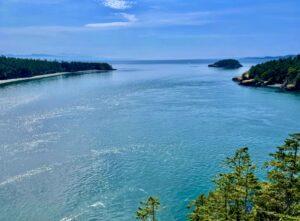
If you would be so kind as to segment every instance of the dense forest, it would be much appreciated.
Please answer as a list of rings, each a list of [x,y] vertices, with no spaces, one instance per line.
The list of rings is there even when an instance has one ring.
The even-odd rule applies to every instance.
[[[281,84],[283,89],[290,90],[300,90],[300,55],[296,55],[298,56],[275,60],[264,63],[256,65],[250,68],[251,69],[239,77],[233,78],[234,81],[238,81],[241,85],[258,86],[265,86],[277,84]]]
[[[238,60],[232,59],[226,59],[218,61],[213,64],[207,65],[210,67],[214,67],[228,69],[236,69],[242,67],[242,66]]]
[[[294,134],[285,140],[284,144],[278,147],[275,153],[270,154],[271,158],[269,162],[266,162],[264,168],[267,169],[267,180],[260,181],[255,174],[256,168],[252,161],[247,148],[245,147],[238,149],[232,157],[228,157],[225,161],[226,173],[222,173],[216,176],[214,180],[215,186],[214,190],[205,195],[204,193],[200,195],[187,206],[191,211],[186,218],[190,221],[266,221],[300,221],[300,155],[299,151],[300,145],[300,134]],[[155,197],[150,197],[144,202],[142,202],[136,213],[136,219],[143,221],[157,221],[157,215],[160,205],[159,199]]]
[[[17,78],[34,77],[32,76],[42,75],[59,72],[72,72],[90,70],[113,70],[112,66],[106,63],[99,63],[77,62],[63,62],[42,60],[28,59],[15,58],[11,58],[2,56],[0,58],[0,80],[4,80]]]

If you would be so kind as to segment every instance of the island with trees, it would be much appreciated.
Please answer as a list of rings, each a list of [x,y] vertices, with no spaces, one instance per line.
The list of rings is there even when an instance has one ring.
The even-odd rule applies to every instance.
[[[256,65],[250,68],[251,69],[238,77],[234,77],[233,80],[237,82],[241,85],[258,87],[267,86],[279,87],[286,90],[291,91],[300,91],[300,55],[299,55],[281,59],[269,61],[261,64]]]
[[[226,59],[218,61],[213,64],[208,65],[208,67],[212,67],[228,69],[237,69],[241,67],[242,67],[242,66],[238,60],[232,59]]]
[[[201,194],[187,206],[191,212],[186,216],[189,221],[266,221],[300,221],[300,216],[300,133],[291,136],[285,140],[284,144],[278,147],[274,153],[270,154],[270,160],[262,167],[266,170],[267,178],[262,180],[256,176],[257,168],[251,159],[248,148],[244,147],[237,149],[233,156],[227,158],[224,162],[225,168],[225,172],[217,175],[214,180],[215,188],[207,194]],[[158,221],[157,213],[161,204],[158,198],[150,196],[146,201],[141,203],[136,212],[136,219],[143,221]]]
[[[86,62],[70,62],[41,60],[31,59],[14,58],[2,56],[0,58],[0,80],[5,80],[21,78],[28,78],[37,76],[41,76],[61,72],[74,72],[92,70],[102,71],[106,71],[113,70],[112,66],[108,63]]]

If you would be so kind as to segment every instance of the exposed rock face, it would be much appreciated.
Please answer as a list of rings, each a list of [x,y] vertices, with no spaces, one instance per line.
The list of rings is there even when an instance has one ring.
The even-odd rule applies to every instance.
[[[236,69],[242,67],[242,66],[239,62],[239,61],[232,59],[226,59],[218,61],[213,64],[207,65],[210,67],[222,68],[227,69]]]
[[[250,77],[248,72],[246,72],[241,76],[240,76],[232,78],[233,81],[237,82],[241,85],[248,86],[253,86],[255,87],[268,86],[273,84],[269,81],[261,81],[255,78],[252,78]]]
[[[257,81],[256,83],[255,79],[251,79],[247,80],[243,80],[239,83],[241,84],[244,85],[248,86],[246,85],[251,86],[257,86]]]
[[[283,88],[284,86],[287,90],[294,91],[300,90],[300,71],[296,72],[298,73],[290,73],[288,77],[283,84]]]

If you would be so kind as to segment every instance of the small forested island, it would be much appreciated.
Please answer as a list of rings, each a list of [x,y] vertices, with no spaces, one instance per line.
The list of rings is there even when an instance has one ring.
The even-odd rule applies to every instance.
[[[226,59],[218,61],[213,64],[207,65],[210,67],[222,68],[227,69],[236,69],[242,67],[242,66],[238,60],[232,59]]]
[[[86,62],[65,62],[53,61],[41,60],[29,59],[13,58],[2,56],[0,58],[0,80],[4,80],[20,78],[28,78],[36,76],[41,76],[61,72],[74,72],[92,70],[113,70],[112,66],[108,63]]]
[[[260,64],[254,66],[250,68],[250,70],[238,77],[234,77],[232,80],[237,82],[241,85],[258,87],[265,86],[274,86],[290,91],[300,91],[300,55],[296,56],[277,60],[270,61]]]

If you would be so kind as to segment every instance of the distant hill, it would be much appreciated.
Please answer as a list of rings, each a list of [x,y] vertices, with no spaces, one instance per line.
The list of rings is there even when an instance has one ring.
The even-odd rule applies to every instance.
[[[43,60],[45,59],[49,61],[55,61],[53,60],[60,61],[75,61],[90,62],[94,62],[99,60],[103,60],[102,58],[100,59],[96,56],[83,55],[69,54],[48,54],[40,53],[36,53],[34,54],[4,54],[4,56],[9,57],[17,58],[30,59],[38,59]]]
[[[292,58],[298,56],[296,55],[286,55],[282,56],[270,56],[254,57],[244,57],[240,59],[243,60],[249,60],[253,59],[258,60],[258,59],[265,60],[275,60],[287,58]]]
[[[238,60],[232,59],[226,59],[218,61],[213,64],[207,65],[210,67],[222,68],[227,69],[236,69],[242,67],[242,66]]]
[[[26,78],[41,75],[49,74],[59,72],[73,72],[91,70],[113,70],[112,66],[107,63],[85,62],[63,62],[31,59],[13,58],[2,56],[0,58],[0,80],[4,80],[18,78]]]
[[[242,85],[259,87],[262,86],[278,86],[284,89],[293,91],[300,90],[300,55],[289,57],[270,61],[260,64],[251,67],[249,71],[245,72],[242,76],[233,78],[233,80],[237,82]]]

